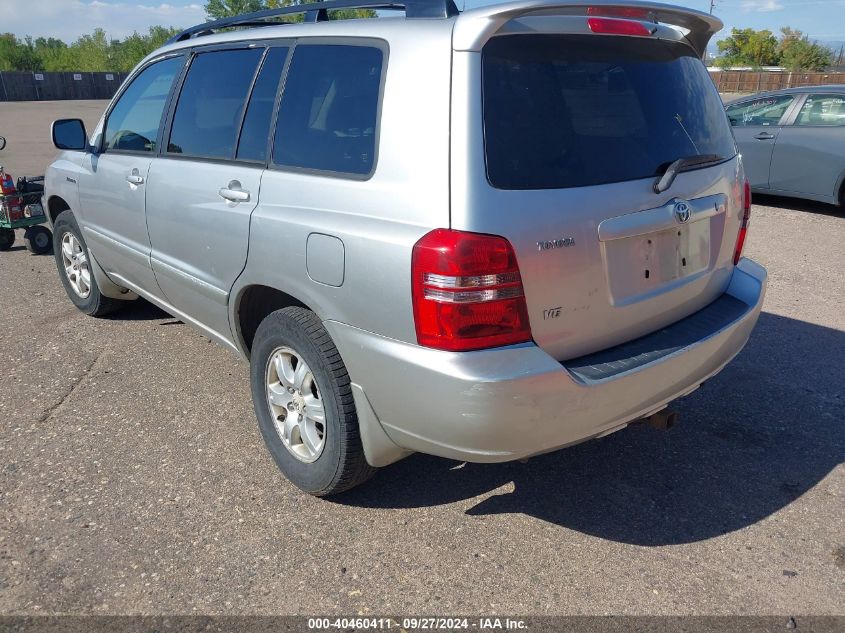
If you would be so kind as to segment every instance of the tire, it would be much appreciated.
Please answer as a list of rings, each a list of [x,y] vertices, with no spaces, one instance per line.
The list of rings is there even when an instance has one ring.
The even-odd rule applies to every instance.
[[[41,225],[35,225],[26,230],[24,236],[24,242],[27,249],[33,254],[40,255],[49,253],[52,249],[53,245],[52,234],[49,229]]]
[[[75,218],[69,209],[59,214],[54,223],[53,240],[53,250],[60,279],[69,298],[79,310],[88,315],[98,317],[106,315],[120,307],[121,302],[102,295],[99,289],[95,278],[87,264],[89,260],[89,253]],[[78,259],[74,260],[67,258],[68,252],[62,249],[66,242],[73,245],[71,249]],[[79,267],[75,273],[76,279],[69,278],[69,263],[76,263]],[[82,277],[82,285],[78,282]]]
[[[250,365],[251,387],[254,407],[263,439],[278,467],[291,482],[302,490],[315,496],[327,496],[349,490],[370,478],[377,471],[366,462],[360,437],[358,421],[347,371],[333,342],[315,314],[305,308],[289,307],[272,313],[262,321],[254,337]],[[318,403],[323,409],[322,435],[320,441],[306,442],[306,437],[320,437],[320,423],[314,423],[310,413]],[[285,383],[283,366],[291,371],[304,362],[303,376],[295,388],[296,378]],[[287,442],[283,438],[289,420],[294,427]],[[319,443],[319,450],[310,450]]]
[[[0,251],[7,251],[11,248],[15,241],[15,231],[12,229],[2,228],[0,231]]]

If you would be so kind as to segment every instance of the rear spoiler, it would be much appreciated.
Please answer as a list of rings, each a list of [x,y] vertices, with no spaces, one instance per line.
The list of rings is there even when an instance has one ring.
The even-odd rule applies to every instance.
[[[514,2],[483,7],[466,11],[458,16],[453,33],[453,48],[457,51],[479,51],[487,41],[510,20],[530,16],[548,16],[587,15],[588,9],[593,7],[605,9],[613,7],[641,9],[647,12],[649,20],[689,30],[685,37],[700,57],[704,57],[707,45],[714,34],[723,28],[723,21],[706,13],[682,7],[652,2],[608,0],[576,1],[569,2],[563,1],[523,0]]]

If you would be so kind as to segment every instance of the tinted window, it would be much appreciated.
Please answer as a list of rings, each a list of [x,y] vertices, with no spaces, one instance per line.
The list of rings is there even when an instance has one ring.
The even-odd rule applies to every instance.
[[[284,88],[274,146],[274,163],[283,166],[364,175],[371,173],[374,164],[375,140],[383,59],[382,50],[373,47],[333,45],[306,45],[295,49]]]
[[[258,64],[264,52],[264,48],[258,49],[226,50],[199,54],[192,61],[182,88],[174,117],[167,152],[214,158],[232,158],[245,102]]]
[[[252,92],[242,128],[237,155],[238,159],[265,161],[271,126],[271,120],[278,86],[289,48],[273,48],[268,52]]]
[[[795,125],[804,126],[845,126],[845,95],[809,95],[806,100],[796,120]]]
[[[728,106],[726,110],[730,121],[731,125],[740,127],[747,126],[768,126],[777,125],[784,114],[794,100],[793,96],[775,96],[763,97]]]
[[[175,57],[155,63],[147,67],[137,76],[123,93],[112,110],[107,121],[105,131],[105,149],[154,152],[166,102],[175,78],[180,71],[184,62],[184,57]]]
[[[493,186],[504,189],[538,189],[586,186],[655,176],[676,159],[701,154],[716,154],[728,159],[737,153],[723,106],[703,64],[688,46],[657,40],[587,35],[515,35],[492,38],[483,48],[483,85],[485,138],[488,178]]]

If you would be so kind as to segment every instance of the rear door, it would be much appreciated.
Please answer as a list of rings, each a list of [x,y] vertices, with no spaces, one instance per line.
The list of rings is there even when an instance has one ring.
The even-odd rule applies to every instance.
[[[454,151],[452,228],[505,236],[517,254],[534,341],[559,361],[609,347],[656,330],[701,309],[723,293],[730,278],[742,204],[742,173],[724,107],[702,62],[685,43],[639,37],[572,34],[511,34],[491,38],[482,49],[480,61],[455,55],[456,76],[478,64],[482,111],[474,113],[472,96],[465,114],[453,109],[453,121],[470,128],[471,148],[466,160]],[[673,161],[690,156],[709,156],[709,162],[680,172],[671,187],[656,194],[655,183]]]
[[[773,191],[781,191],[805,195],[832,203],[836,202],[837,188],[845,171],[845,93],[839,94],[809,94],[796,114],[792,123],[783,127],[778,137],[771,164],[770,187]]]
[[[783,124],[799,95],[776,95],[759,97],[729,105],[726,109],[743,161],[745,172],[753,189],[767,189],[770,185],[770,169],[773,153]]]
[[[288,51],[285,45],[198,51],[191,61],[175,106],[163,153],[154,161],[149,173],[146,208],[152,251],[152,268],[169,303],[212,331],[227,338],[231,336],[226,307],[230,289],[246,262],[251,211],[256,207],[270,139],[271,120]]]

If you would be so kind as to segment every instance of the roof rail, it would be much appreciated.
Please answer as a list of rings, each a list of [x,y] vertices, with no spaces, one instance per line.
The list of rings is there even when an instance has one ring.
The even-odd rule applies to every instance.
[[[208,22],[191,27],[176,35],[167,42],[169,44],[187,40],[198,36],[209,35],[220,29],[239,27],[277,26],[287,23],[270,20],[276,17],[305,13],[304,22],[317,22],[329,20],[328,11],[342,9],[404,10],[406,18],[446,18],[456,16],[459,12],[453,0],[325,0],[327,1],[301,4],[249,13]]]

